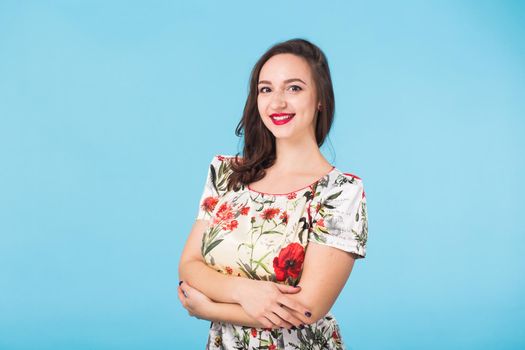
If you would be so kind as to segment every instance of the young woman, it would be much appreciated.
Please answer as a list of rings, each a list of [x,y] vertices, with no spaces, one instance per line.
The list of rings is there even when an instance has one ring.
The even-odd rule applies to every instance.
[[[368,230],[366,200],[362,181],[358,176],[343,172],[332,165],[324,158],[319,148],[323,144],[332,124],[335,106],[329,67],[325,55],[318,47],[303,39],[293,39],[274,45],[261,57],[252,70],[249,93],[242,118],[236,129],[236,136],[244,135],[243,156],[216,155],[211,161],[196,220],[183,250],[179,266],[179,299],[191,316],[212,321],[206,349],[344,349],[337,321],[329,311],[348,279],[356,259],[365,257]]]

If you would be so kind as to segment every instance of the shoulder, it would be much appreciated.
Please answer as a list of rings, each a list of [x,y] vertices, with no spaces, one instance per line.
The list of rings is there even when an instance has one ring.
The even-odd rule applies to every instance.
[[[214,155],[210,163],[214,166],[217,167],[229,167],[230,163],[235,160],[235,156],[233,155],[221,154],[217,154],[215,155]],[[243,158],[238,157],[241,159]]]
[[[209,166],[211,173],[212,171],[212,176],[223,177],[230,175],[233,171],[232,167],[232,163],[235,162],[236,157],[235,155],[219,154],[215,154],[212,159]],[[238,157],[239,160],[242,160],[242,157]]]
[[[349,172],[345,172],[336,168],[329,175],[324,182],[319,184],[321,187],[319,190],[320,197],[325,200],[361,199],[365,197],[363,181],[361,177]]]

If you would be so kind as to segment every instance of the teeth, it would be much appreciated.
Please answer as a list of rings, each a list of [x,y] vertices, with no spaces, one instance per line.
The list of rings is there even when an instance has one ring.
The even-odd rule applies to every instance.
[[[271,117],[276,120],[281,120],[288,119],[292,117],[292,115],[288,115],[286,116],[277,116]]]

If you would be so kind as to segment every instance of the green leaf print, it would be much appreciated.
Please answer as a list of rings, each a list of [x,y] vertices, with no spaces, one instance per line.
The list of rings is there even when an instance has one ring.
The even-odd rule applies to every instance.
[[[304,197],[306,197],[306,200],[309,201],[313,199],[314,197],[313,193],[311,192],[313,191],[308,191],[304,193]]]
[[[205,257],[213,248],[214,248],[224,240],[225,239],[218,239],[214,241],[210,244],[210,245],[206,247],[204,254]]]
[[[260,259],[256,261],[253,261],[256,265],[262,267],[268,274],[272,274],[272,273],[268,268],[262,261],[271,251],[264,256]],[[254,270],[254,273],[257,268],[257,266]]]
[[[258,280],[262,280],[261,279],[251,267],[247,264],[240,261],[236,263],[239,265],[239,269],[247,275],[254,279]]]
[[[265,231],[260,234],[259,237],[264,235],[271,234],[283,235],[283,232],[272,230],[267,230],[269,231]]]
[[[253,244],[243,243],[241,243],[237,248],[237,252],[244,246],[245,246],[250,249],[253,249],[254,248]]]
[[[340,196],[340,195],[343,191],[342,190],[340,191],[335,193],[331,195],[326,198],[326,201],[329,201],[335,199]]]
[[[201,250],[203,256],[205,256],[223,240],[224,239],[215,240],[215,239],[220,232],[220,226],[216,226],[211,229],[211,230],[209,234],[204,234],[203,237],[202,245]]]
[[[314,230],[312,233],[315,240],[319,241],[320,242],[324,243],[326,242],[326,238],[325,235],[321,235],[317,234]]]
[[[218,191],[216,183],[217,178],[215,170],[215,168],[211,163],[210,165],[211,181],[216,193],[218,193]]]
[[[356,240],[357,240],[358,244],[361,248],[364,248],[366,244],[367,240],[368,232],[368,225],[367,216],[366,203],[362,202],[360,207],[361,213],[361,217],[362,223],[361,232],[357,232],[353,229],[352,231]]]

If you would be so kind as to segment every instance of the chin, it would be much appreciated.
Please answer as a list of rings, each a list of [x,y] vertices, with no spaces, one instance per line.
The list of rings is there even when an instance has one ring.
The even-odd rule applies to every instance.
[[[294,137],[295,136],[294,133],[286,132],[272,132],[272,133],[276,139],[290,139]]]

